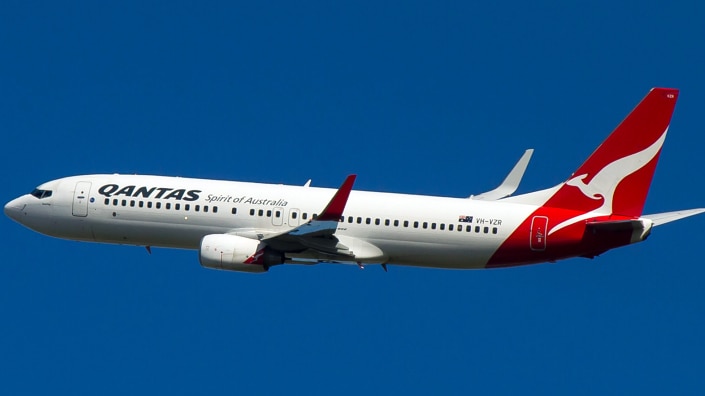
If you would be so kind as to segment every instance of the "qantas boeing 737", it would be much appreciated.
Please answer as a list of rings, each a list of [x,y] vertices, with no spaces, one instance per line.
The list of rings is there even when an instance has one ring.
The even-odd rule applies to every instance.
[[[6,204],[5,214],[20,224],[43,234],[73,240],[162,247],[197,249],[202,267],[249,272],[265,272],[273,265],[329,263],[380,264],[386,269],[387,264],[459,269],[499,268],[554,261],[574,257],[594,257],[611,249],[645,240],[656,226],[700,213],[705,209],[695,209],[642,216],[644,204],[678,96],[677,89],[654,88],[581,166],[564,182],[549,189],[511,197],[516,190],[531,155],[529,149],[500,186],[489,192],[467,198],[455,198],[357,191],[352,191],[356,175],[349,175],[337,190],[305,186],[293,186],[140,175],[91,175],[67,177],[42,184],[33,191]]]

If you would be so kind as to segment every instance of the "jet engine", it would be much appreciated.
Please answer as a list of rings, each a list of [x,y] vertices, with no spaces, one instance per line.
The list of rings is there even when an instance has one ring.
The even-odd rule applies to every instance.
[[[199,251],[199,257],[200,263],[203,267],[224,270],[258,273],[265,272],[273,265],[283,264],[285,258],[283,253],[275,251],[264,243],[259,241],[238,236],[226,234],[211,234],[202,238]]]

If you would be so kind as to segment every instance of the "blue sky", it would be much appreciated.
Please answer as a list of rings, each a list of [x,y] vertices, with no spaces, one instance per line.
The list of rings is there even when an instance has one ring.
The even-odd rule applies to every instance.
[[[696,2],[504,2],[489,4],[421,2],[242,2],[121,2],[114,4],[9,1],[0,6],[0,116],[4,153],[0,158],[4,203],[45,181],[69,175],[106,172],[156,174],[281,183],[336,187],[348,173],[358,173],[357,189],[463,197],[493,189],[527,147],[536,151],[519,192],[549,187],[565,179],[654,85],[681,88],[680,98],[646,206],[649,213],[705,206],[702,159],[705,145],[705,6]],[[277,267],[264,276],[203,270],[194,251],[155,249],[151,256],[139,247],[92,244],[53,239],[32,232],[4,218],[0,221],[3,243],[0,271],[0,382],[8,393],[41,394],[209,393],[406,394],[530,393],[553,394],[702,394],[705,389],[705,271],[701,233],[705,219],[701,216],[657,228],[647,242],[613,251],[597,258],[494,271],[452,271],[397,267],[359,269],[352,266]]]

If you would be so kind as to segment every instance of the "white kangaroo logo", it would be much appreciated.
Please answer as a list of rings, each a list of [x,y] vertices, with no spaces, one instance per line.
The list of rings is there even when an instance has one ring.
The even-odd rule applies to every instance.
[[[619,159],[609,164],[600,170],[592,179],[588,184],[583,181],[590,175],[584,174],[569,179],[565,184],[577,188],[587,197],[594,200],[603,199],[602,206],[591,211],[567,220],[557,225],[550,230],[549,235],[554,233],[561,229],[585,219],[601,215],[612,215],[614,194],[617,187],[625,178],[642,168],[652,160],[657,154],[664,143],[668,128],[662,134],[652,145],[641,151]]]

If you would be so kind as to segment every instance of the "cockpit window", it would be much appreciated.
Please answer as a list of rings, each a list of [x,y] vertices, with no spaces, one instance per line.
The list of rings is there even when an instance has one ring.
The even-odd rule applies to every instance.
[[[44,190],[36,189],[30,194],[39,199],[41,199],[51,197],[52,193],[52,191],[50,190]]]

